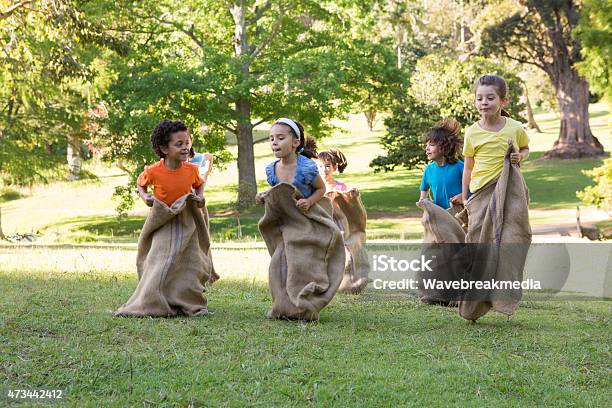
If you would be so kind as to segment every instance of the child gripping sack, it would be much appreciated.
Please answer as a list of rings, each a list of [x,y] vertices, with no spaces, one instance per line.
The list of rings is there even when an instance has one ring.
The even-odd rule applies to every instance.
[[[466,209],[456,217],[467,220],[466,244],[471,252],[471,265],[465,276],[469,281],[494,282],[522,282],[525,262],[531,239],[528,209],[528,190],[519,168],[520,163],[529,156],[529,139],[520,122],[509,118],[503,108],[508,102],[506,82],[500,76],[484,75],[475,82],[475,103],[482,119],[467,129],[463,150],[465,162],[462,184],[462,198]],[[514,313],[522,296],[521,289],[494,288],[489,290],[469,290],[464,292],[459,307],[460,315],[466,319],[475,321],[492,309],[510,316]],[[468,193],[473,194],[468,200]]]
[[[191,316],[208,314],[207,300],[204,294],[204,284],[214,282],[218,277],[214,270],[211,258],[207,211],[202,193],[203,181],[199,175],[197,166],[187,163],[191,144],[187,128],[182,122],[165,120],[155,127],[151,137],[152,147],[161,160],[146,168],[138,178],[138,190],[144,202],[151,207],[139,238],[137,260],[138,285],[129,300],[115,312],[115,316],[167,316],[184,315]],[[148,186],[153,186],[153,195],[148,193]]]
[[[265,205],[265,214],[259,222],[259,228],[271,256],[269,271],[269,285],[272,295],[272,309],[267,313],[267,318],[318,320],[321,311],[333,298],[340,284],[344,270],[345,256],[341,232],[331,218],[331,202],[324,195],[325,185],[318,172],[316,163],[312,159],[315,155],[316,145],[313,140],[305,137],[303,127],[297,122],[287,118],[281,118],[274,123],[270,130],[270,146],[277,160],[266,167],[267,181],[273,188],[256,196],[257,202]]]

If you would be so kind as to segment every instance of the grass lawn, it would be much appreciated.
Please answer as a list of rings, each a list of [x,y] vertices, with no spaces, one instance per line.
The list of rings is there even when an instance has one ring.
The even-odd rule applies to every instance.
[[[5,233],[39,232],[45,234],[44,240],[59,242],[136,242],[147,208],[139,201],[130,217],[122,221],[115,219],[114,204],[111,197],[115,187],[126,183],[126,177],[117,169],[99,166],[88,170],[100,176],[98,181],[60,182],[34,188],[32,193],[8,189],[0,190],[0,204],[2,208],[2,223]],[[369,216],[367,234],[370,239],[421,238],[422,230],[418,220],[421,211],[416,208],[421,171],[400,169],[387,173],[374,173],[369,167],[370,160],[384,152],[378,143],[383,130],[381,121],[372,133],[368,130],[362,115],[353,115],[349,120],[336,122],[340,130],[332,137],[319,142],[320,148],[338,147],[347,155],[349,166],[340,179],[349,185],[358,187]],[[548,161],[538,160],[557,138],[560,122],[555,114],[541,113],[535,116],[544,133],[530,133],[531,157],[524,164],[522,170],[530,190],[531,225],[575,222],[575,206],[581,204],[574,193],[592,183],[591,179],[582,174],[582,170],[590,169],[601,164],[601,160],[582,160]],[[205,192],[211,217],[211,231],[213,240],[218,242],[261,240],[256,224],[264,209],[259,207],[239,216],[240,228],[232,204],[236,197],[237,168],[235,162],[223,170],[214,169]],[[612,119],[607,104],[591,104],[591,127],[608,152],[612,150],[609,124]],[[266,189],[264,168],[272,159],[264,130],[258,129],[255,139],[264,141],[255,144],[255,164],[259,189]],[[236,154],[235,140],[228,136],[229,150]]]
[[[227,251],[219,255],[217,269],[231,272],[208,290],[210,307],[216,314],[202,318],[142,319],[113,318],[110,313],[129,298],[137,283],[132,261],[135,252],[124,250],[37,250],[0,247],[0,381],[3,388],[65,389],[67,406],[160,406],[322,406],[610,406],[610,320],[610,301],[572,301],[524,302],[511,320],[493,312],[474,325],[461,319],[455,309],[421,305],[412,297],[370,291],[360,296],[338,295],[324,311],[318,324],[267,320],[263,317],[272,300],[264,282],[267,260],[249,253]]]

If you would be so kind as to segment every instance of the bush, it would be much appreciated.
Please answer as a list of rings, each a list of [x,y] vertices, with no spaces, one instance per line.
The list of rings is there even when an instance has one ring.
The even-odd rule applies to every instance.
[[[587,205],[594,205],[603,209],[610,214],[612,214],[612,158],[605,160],[602,166],[582,172],[586,175],[593,178],[595,185],[586,187],[584,190],[577,192],[577,196],[581,201]]]
[[[440,119],[439,114],[436,110],[408,95],[402,103],[395,106],[390,117],[386,118],[384,122],[387,130],[386,134],[381,138],[381,142],[387,152],[387,156],[377,156],[370,164],[376,172],[381,171],[392,171],[397,165],[412,169],[428,161],[424,151],[422,137],[432,124]]]

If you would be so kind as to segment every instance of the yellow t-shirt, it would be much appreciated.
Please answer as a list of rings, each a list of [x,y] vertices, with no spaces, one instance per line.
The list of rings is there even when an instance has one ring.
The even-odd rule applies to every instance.
[[[514,145],[517,150],[528,146],[529,138],[521,123],[506,116],[506,122],[504,126],[500,131],[494,132],[484,130],[477,122],[470,126],[466,131],[464,142],[463,152],[463,156],[475,158],[469,187],[471,192],[475,192],[500,175],[503,168],[504,159],[508,146],[508,140],[512,139]]]

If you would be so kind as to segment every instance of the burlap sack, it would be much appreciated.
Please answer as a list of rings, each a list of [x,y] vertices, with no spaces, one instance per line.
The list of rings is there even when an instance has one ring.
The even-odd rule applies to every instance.
[[[501,176],[473,194],[467,202],[465,211],[457,217],[467,217],[468,229],[466,240],[472,252],[472,260],[470,268],[466,275],[467,280],[523,281],[523,271],[532,235],[528,215],[528,190],[518,166],[510,163],[510,154],[515,150],[510,140]],[[459,307],[460,315],[466,319],[475,321],[492,309],[507,315],[513,314],[522,296],[521,289],[498,289],[490,291],[474,290],[464,292]]]
[[[139,238],[137,260],[138,285],[135,291],[126,303],[115,312],[115,316],[149,316],[153,317],[183,315],[191,316],[208,314],[207,301],[204,295],[204,286],[207,282],[211,283],[219,278],[214,270],[211,258],[207,210],[198,208],[194,195],[188,194],[178,199],[170,207],[156,199],[148,215]]]
[[[296,201],[303,195],[290,184],[281,183],[269,190],[265,198],[265,213],[259,222],[259,229],[264,239],[271,257],[269,269],[269,282],[273,303],[272,308],[268,313],[269,318],[301,319],[309,321],[318,320],[320,310],[328,304],[334,296],[341,282],[345,261],[345,255],[341,233],[328,212],[332,207],[327,203],[328,211],[317,203],[304,214],[296,206]],[[330,201],[324,197],[321,202]]]
[[[451,289],[426,289],[424,279],[435,279],[439,281],[453,281],[460,280],[466,269],[468,261],[465,257],[464,247],[465,233],[460,223],[451,213],[450,209],[446,210],[429,200],[418,201],[417,206],[423,210],[422,223],[424,230],[422,253],[426,259],[432,259],[432,271],[417,271],[416,278],[419,283],[417,292],[419,299],[425,303],[432,303],[448,305],[460,299],[460,291]]]
[[[367,286],[370,266],[367,253],[365,249],[366,237],[366,227],[367,215],[360,197],[360,192],[356,189],[352,189],[346,192],[332,191],[325,195],[332,201],[333,207],[333,220],[342,232],[346,256],[345,267],[342,281],[338,290],[343,293],[358,294]]]

